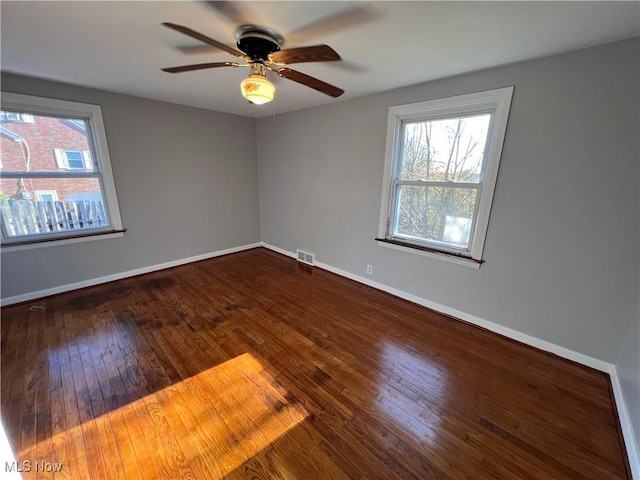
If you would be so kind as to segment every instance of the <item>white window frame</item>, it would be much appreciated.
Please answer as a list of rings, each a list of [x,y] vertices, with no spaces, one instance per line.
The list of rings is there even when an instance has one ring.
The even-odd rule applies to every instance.
[[[506,87],[498,89],[391,107],[389,108],[380,218],[378,233],[378,245],[478,268],[483,261],[482,258],[491,209],[514,87]],[[396,191],[396,177],[400,160],[403,122],[410,121],[426,121],[447,118],[454,118],[487,113],[492,114],[485,150],[484,167],[478,194],[475,219],[470,236],[469,249],[463,250],[440,245],[436,242],[420,241],[414,242],[393,236],[395,217],[394,206]]]
[[[27,114],[31,116],[36,115],[58,116],[66,118],[80,118],[85,120],[88,128],[87,136],[92,154],[85,158],[85,162],[100,181],[104,200],[105,211],[109,219],[109,227],[75,231],[56,232],[18,237],[6,237],[2,231],[2,245],[0,251],[4,253],[20,250],[118,237],[122,237],[124,233],[112,170],[101,108],[97,105],[7,92],[2,92],[0,98],[1,107],[3,111],[13,111]]]

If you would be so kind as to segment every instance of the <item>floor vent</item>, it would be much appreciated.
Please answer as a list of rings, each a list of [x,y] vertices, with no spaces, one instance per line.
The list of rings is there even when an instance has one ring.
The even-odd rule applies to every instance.
[[[297,250],[297,260],[306,264],[314,266],[314,255],[310,253],[302,251],[303,250]]]

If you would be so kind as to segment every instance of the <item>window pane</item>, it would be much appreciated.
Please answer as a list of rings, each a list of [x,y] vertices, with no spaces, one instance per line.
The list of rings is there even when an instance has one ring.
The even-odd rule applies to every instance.
[[[477,197],[477,189],[445,187],[399,185],[396,228],[394,234],[422,241],[429,241],[442,242],[454,248],[459,248],[463,249],[468,247]]]
[[[475,116],[403,123],[400,179],[405,180],[448,181],[478,183],[481,179],[484,154],[491,114],[484,114]]]
[[[29,115],[30,122],[21,121],[25,116],[2,112],[0,119],[0,129],[2,160],[0,171],[9,172],[65,172],[71,169],[85,169],[85,163],[83,153],[91,151],[86,120],[70,118],[36,115]]]
[[[84,169],[84,161],[82,151],[66,150],[65,153],[68,166],[69,169]]]
[[[36,194],[37,200],[50,202],[52,201],[56,201],[56,197],[55,193],[49,193],[37,192]]]
[[[7,238],[61,232],[83,231],[89,229],[104,228],[109,226],[105,204],[99,180],[95,178],[35,178],[24,177],[16,179],[0,178],[0,207],[4,232]],[[46,195],[38,194],[37,191],[47,191]],[[56,196],[59,201],[52,201]]]

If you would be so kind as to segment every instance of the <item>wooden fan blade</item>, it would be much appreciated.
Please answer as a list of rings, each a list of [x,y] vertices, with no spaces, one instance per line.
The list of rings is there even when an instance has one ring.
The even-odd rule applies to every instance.
[[[310,62],[335,61],[341,60],[340,55],[327,45],[317,45],[315,46],[305,47],[281,50],[273,53],[270,56],[270,60],[279,64],[286,64]]]
[[[332,97],[336,98],[343,94],[344,90],[334,86],[315,78],[294,70],[287,68],[282,68],[277,70],[278,75],[306,86]]]
[[[246,6],[244,6],[232,1],[219,0],[217,1],[207,1],[203,3],[214,10],[220,15],[226,18],[231,23],[234,25],[243,25],[251,23],[248,19],[251,15]]]
[[[196,64],[174,67],[167,68],[163,68],[162,71],[169,73],[178,73],[190,71],[206,69],[222,67],[238,67],[240,64],[233,62],[216,62],[214,63],[206,63]]]
[[[364,24],[377,20],[381,15],[375,6],[369,2],[365,4],[361,3],[352,7],[347,8],[316,20],[297,29],[286,33],[286,38],[288,42],[299,43],[305,43],[322,36],[343,31],[352,28],[356,28]]]
[[[177,46],[174,48],[180,52],[180,53],[190,55],[194,55],[213,54],[219,51],[217,48],[207,44],[203,45],[202,43],[197,45],[191,45]]]
[[[193,30],[187,27],[167,22],[164,22],[163,25],[186,35],[201,41],[209,45],[213,46],[233,55],[237,57],[244,58],[244,54],[241,52],[227,45],[217,41],[200,33]]]

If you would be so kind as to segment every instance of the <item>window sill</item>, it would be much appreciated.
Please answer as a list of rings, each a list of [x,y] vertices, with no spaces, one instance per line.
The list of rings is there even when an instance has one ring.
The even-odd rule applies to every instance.
[[[415,254],[431,258],[449,262],[465,266],[470,268],[479,269],[481,265],[485,261],[472,259],[436,251],[413,245],[391,240],[379,238],[375,238],[378,246],[390,248],[408,253]]]
[[[113,238],[123,237],[126,230],[119,230],[115,231],[107,231],[72,237],[60,238],[51,238],[39,240],[30,240],[22,242],[9,243],[3,244],[0,248],[0,252],[1,254],[19,251],[53,246],[57,246],[76,243]]]

